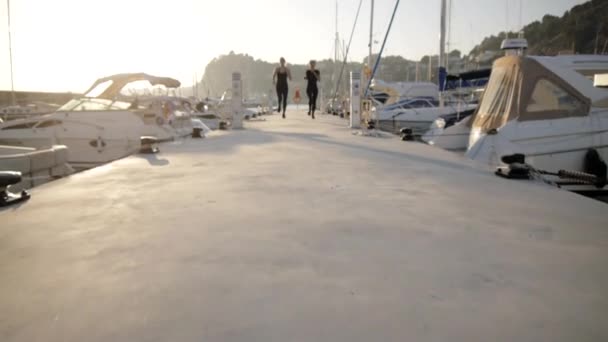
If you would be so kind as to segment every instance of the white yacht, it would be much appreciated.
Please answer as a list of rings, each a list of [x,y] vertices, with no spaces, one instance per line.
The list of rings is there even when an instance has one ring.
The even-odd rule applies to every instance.
[[[161,98],[156,101],[148,101],[147,106],[142,106],[137,98],[127,103],[127,97],[120,92],[134,82],[144,83],[154,86],[163,86],[167,88],[178,88],[181,82],[170,78],[153,76],[142,73],[136,74],[120,74],[97,80],[82,98],[73,99],[53,113],[27,119],[13,120],[0,124],[0,144],[29,147],[40,149],[60,144],[69,147],[69,162],[76,170],[90,168],[131,154],[139,149],[141,136],[152,136],[162,141],[190,134],[192,130],[190,116],[178,113],[172,103]]]
[[[472,159],[494,167],[503,165],[502,157],[516,153],[524,155],[527,163],[538,169],[585,171],[585,157],[590,149],[595,149],[604,160],[608,158],[608,90],[594,86],[593,79],[594,75],[608,72],[608,56],[598,55],[573,55],[569,56],[542,57],[507,56],[495,61],[492,74],[478,111],[470,121],[471,131],[466,155]]]
[[[381,107],[391,105],[405,99],[420,98],[439,99],[439,89],[436,84],[429,82],[386,82],[381,80],[373,79],[370,88],[370,93],[371,97],[377,106]]]
[[[468,146],[470,133],[470,123],[474,115],[474,114],[457,121],[451,125],[448,121],[443,118],[439,118],[433,122],[430,129],[422,136],[422,140],[430,145],[452,151],[461,153],[466,152]]]
[[[405,104],[397,108],[372,112],[372,118],[378,123],[378,127],[386,131],[397,132],[402,128],[408,128],[412,129],[413,133],[420,134],[427,132],[431,128],[431,124],[441,116],[457,116],[462,115],[463,117],[469,115],[477,108],[477,104],[471,104],[460,101],[448,102],[441,106],[439,101],[430,99],[416,99],[411,104]]]
[[[33,103],[30,103],[26,105],[21,105],[7,106],[0,109],[0,117],[5,121],[24,118],[51,113],[57,110],[61,106],[46,103],[42,102],[37,102]]]

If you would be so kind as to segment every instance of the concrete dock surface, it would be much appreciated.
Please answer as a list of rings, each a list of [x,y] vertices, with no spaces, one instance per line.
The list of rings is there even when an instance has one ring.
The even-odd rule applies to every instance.
[[[275,114],[262,121],[245,122],[245,129],[215,133],[203,140],[187,139],[161,145],[159,154],[133,156],[35,188],[29,201],[0,211],[0,341],[261,341],[565,341],[608,341],[608,208],[605,204],[538,183],[500,179],[462,157],[426,145],[401,142],[397,137],[367,137],[354,135],[339,118],[320,114],[314,122],[305,113],[290,111],[286,120]]]

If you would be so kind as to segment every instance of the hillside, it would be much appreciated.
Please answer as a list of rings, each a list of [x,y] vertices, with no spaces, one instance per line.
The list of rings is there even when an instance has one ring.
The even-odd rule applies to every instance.
[[[199,94],[203,96],[219,96],[231,86],[231,74],[235,71],[241,72],[243,80],[244,94],[248,97],[254,97],[270,92],[274,93],[274,87],[272,83],[272,74],[274,69],[278,64],[255,59],[249,55],[230,52],[229,54],[220,56],[211,61],[207,66],[203,77],[199,85]],[[400,56],[384,56],[377,72],[378,78],[389,81],[415,80],[416,61],[407,60]],[[317,61],[317,67],[321,72],[322,80],[320,86],[326,96],[335,93],[338,76],[342,67],[342,62],[336,63],[332,60],[327,59]],[[294,95],[293,90],[299,87],[303,93],[306,87],[304,78],[305,72],[308,66],[303,64],[290,64],[293,80],[290,84],[290,96]],[[348,91],[347,86],[348,79],[351,71],[361,71],[364,63],[354,62],[348,62],[344,69],[340,91]],[[420,64],[419,68],[420,80],[427,81],[427,62]]]
[[[199,86],[201,94],[212,96],[220,96],[225,90],[230,88],[231,84],[231,74],[236,71],[242,74],[244,93],[246,97],[254,97],[270,92],[274,93],[274,87],[272,83],[272,78],[273,70],[278,64],[255,59],[249,55],[230,52],[229,54],[220,56],[212,60],[207,66],[203,77]],[[341,63],[335,63],[331,60],[321,60],[317,62],[317,68],[322,71],[320,87],[327,93],[335,91],[335,80],[339,71],[338,67],[341,67]],[[290,92],[293,96],[293,90],[298,87],[305,93],[305,83],[304,76],[308,65],[296,64],[290,64],[293,80],[290,84]],[[343,78],[345,81],[349,71],[361,69],[361,64],[357,63],[349,63],[345,69]]]
[[[529,53],[536,55],[554,55],[564,51],[581,54],[588,54],[597,53],[601,54],[608,53],[608,0],[593,0],[583,4],[575,6],[561,17],[546,15],[539,21],[535,21],[523,27],[523,33],[529,44]],[[500,49],[500,44],[508,33],[503,32],[486,38],[469,53],[469,57],[475,57],[486,51],[496,51]],[[508,32],[509,37],[517,37],[517,32]]]
[[[580,5],[575,6],[561,17],[546,15],[539,21],[532,22],[523,28],[523,33],[529,44],[529,53],[536,55],[555,55],[562,52],[581,53],[608,53],[608,0],[592,0]],[[255,97],[270,92],[274,95],[274,88],[272,84],[272,73],[277,64],[255,59],[249,55],[230,52],[229,54],[220,56],[209,63],[199,86],[199,96],[219,96],[230,87],[232,71],[241,71],[243,78],[245,97]],[[436,77],[437,56],[425,56],[419,61],[412,61],[399,56],[383,56],[381,65],[377,73],[377,78],[391,82],[416,80],[416,73],[419,81],[434,81]],[[507,36],[516,38],[517,32],[502,32],[486,38],[466,55],[462,56],[461,51],[455,50],[449,53],[449,71],[453,73],[490,66],[492,61],[502,55],[499,51],[501,43]],[[319,60],[317,66],[322,74],[321,88],[326,97],[333,95],[342,63],[329,60]],[[290,98],[294,90],[298,86],[304,93],[305,87],[304,75],[307,65],[290,65],[294,80],[290,85]],[[341,89],[345,91],[350,71],[361,71],[363,63],[351,62],[345,66]],[[431,76],[429,80],[429,57],[431,61]]]

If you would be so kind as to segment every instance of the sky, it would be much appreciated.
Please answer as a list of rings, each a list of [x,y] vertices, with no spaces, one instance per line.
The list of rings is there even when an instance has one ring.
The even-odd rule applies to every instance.
[[[177,78],[186,86],[191,86],[196,75],[201,78],[207,63],[217,56],[231,52],[246,53],[255,58],[273,62],[284,56],[288,63],[304,64],[311,59],[323,59],[332,57],[336,27],[335,0],[173,0],[169,1],[147,0],[10,0],[14,85],[17,91],[62,91],[83,92],[98,78],[118,73],[141,72]],[[521,26],[550,14],[561,16],[568,9],[585,0],[452,0],[449,46],[467,53],[486,36],[506,30],[518,30]],[[418,59],[427,54],[437,54],[439,49],[440,0],[401,0],[395,16],[395,20],[383,55],[401,55],[410,59]],[[360,61],[368,54],[371,0],[362,0],[361,12],[353,37],[349,59]],[[7,0],[0,0],[0,90],[10,90]],[[375,53],[379,50],[395,5],[396,0],[375,0],[374,25]],[[360,0],[338,0],[338,29],[341,39],[348,43]]]

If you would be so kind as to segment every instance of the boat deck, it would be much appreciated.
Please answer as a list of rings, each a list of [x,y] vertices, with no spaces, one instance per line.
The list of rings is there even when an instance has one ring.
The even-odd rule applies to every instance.
[[[285,121],[275,114],[259,122],[245,122],[246,130],[218,132],[203,140],[185,140],[161,145],[159,155],[136,155],[35,188],[29,201],[0,211],[0,341],[467,341],[608,341],[608,210],[605,204],[541,184],[503,180],[454,154],[416,143],[405,143],[394,137],[364,137],[351,134],[344,120],[321,114],[315,122],[300,112],[289,112]]]

